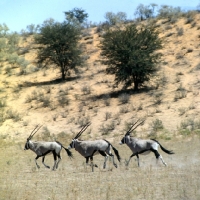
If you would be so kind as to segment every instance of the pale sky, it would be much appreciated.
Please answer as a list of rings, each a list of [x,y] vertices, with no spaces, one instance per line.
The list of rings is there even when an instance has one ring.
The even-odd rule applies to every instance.
[[[97,22],[97,23],[106,21],[104,17],[106,12],[115,12],[113,13],[121,12],[125,12],[128,19],[133,19],[136,8],[139,4],[150,5],[148,4],[154,3],[158,5],[167,5],[175,7],[180,7],[183,9],[197,9],[197,5],[200,4],[200,0],[0,0],[0,24],[4,23],[9,27],[10,31],[15,31],[19,32],[23,29],[26,29],[26,26],[32,24],[42,24],[46,19],[52,18],[59,22],[64,22],[65,18],[64,12],[71,10],[76,7],[77,8],[81,8],[87,12],[89,16],[87,21]]]

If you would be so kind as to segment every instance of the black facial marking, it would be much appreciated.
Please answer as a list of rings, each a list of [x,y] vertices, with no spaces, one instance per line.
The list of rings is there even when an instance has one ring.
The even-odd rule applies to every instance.
[[[27,138],[27,143],[26,141],[24,149],[28,150],[29,148],[29,140]]]
[[[122,144],[126,143],[125,142],[125,137],[123,137],[121,141]]]

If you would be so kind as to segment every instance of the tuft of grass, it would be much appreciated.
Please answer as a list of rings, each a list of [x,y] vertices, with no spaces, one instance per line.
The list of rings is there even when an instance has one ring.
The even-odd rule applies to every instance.
[[[154,96],[153,101],[155,105],[160,105],[161,104],[163,99],[162,96],[163,95],[160,91],[160,93],[155,93]]]
[[[69,98],[65,96],[59,96],[58,98],[58,102],[60,106],[65,106],[69,105]]]
[[[16,122],[21,120],[20,114],[18,112],[11,109],[7,109],[9,110],[6,110],[5,115],[5,119],[11,119]]]
[[[118,99],[121,104],[125,104],[129,102],[130,98],[130,95],[126,93],[122,93],[124,94],[119,95]]]
[[[178,28],[176,29],[177,33],[177,36],[182,36],[184,32],[183,28],[181,27],[182,28]]]
[[[180,108],[178,108],[179,113],[179,117],[180,116],[184,115],[187,110],[186,108],[182,107]]]
[[[103,100],[105,106],[110,106],[110,95],[104,95]]]
[[[1,109],[6,107],[6,100],[4,99],[0,99],[0,107]]]
[[[116,122],[112,121],[111,122],[105,125],[103,123],[99,128],[99,132],[103,135],[107,135],[112,131],[115,129],[115,123]]]
[[[81,89],[82,93],[85,95],[87,95],[91,93],[91,87],[87,85],[84,85]]]
[[[105,121],[106,121],[112,117],[112,113],[110,112],[106,112],[105,115],[104,119],[105,117]]]
[[[152,121],[150,125],[153,131],[157,132],[158,131],[164,129],[164,127],[162,121],[158,119],[156,119]]]
[[[124,114],[129,112],[129,107],[125,105],[125,106],[120,107],[119,113]]]

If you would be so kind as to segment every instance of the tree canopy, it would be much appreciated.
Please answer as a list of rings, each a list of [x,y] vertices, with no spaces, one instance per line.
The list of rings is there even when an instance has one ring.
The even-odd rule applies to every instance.
[[[38,63],[41,63],[48,67],[53,65],[55,67],[60,69],[62,77],[62,80],[65,80],[66,76],[66,75],[70,74],[71,69],[72,70],[76,70],[76,66],[81,66],[82,62],[81,55],[81,49],[79,48],[80,30],[71,24],[67,22],[60,23],[52,21],[49,23],[45,22],[40,29],[40,33],[35,36],[35,43],[39,45],[38,49],[38,53],[37,60],[38,58]]]
[[[117,86],[120,83],[124,84],[124,89],[134,84],[134,89],[138,90],[140,85],[142,85],[145,81],[149,81],[152,74],[154,74],[157,70],[157,66],[156,64],[160,62],[161,54],[157,50],[162,48],[162,41],[159,37],[158,31],[156,31],[155,27],[142,26],[139,28],[134,24],[133,24],[126,27],[126,29],[109,30],[103,37],[103,39],[100,45],[102,52],[101,54],[104,58],[103,63],[107,65],[106,73],[115,75],[115,82]]]
[[[81,25],[88,17],[88,15],[83,9],[79,8],[74,8],[73,10],[66,12],[64,12],[66,17],[67,22],[68,21],[72,21],[77,20]]]

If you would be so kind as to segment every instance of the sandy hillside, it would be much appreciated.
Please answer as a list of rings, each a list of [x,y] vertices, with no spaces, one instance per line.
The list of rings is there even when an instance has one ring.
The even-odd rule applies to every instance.
[[[62,133],[71,135],[77,132],[84,123],[88,121],[92,122],[91,126],[86,132],[84,138],[108,138],[119,137],[124,132],[127,123],[132,123],[135,118],[145,117],[146,119],[144,126],[138,128],[137,135],[143,137],[148,137],[152,132],[153,121],[157,119],[162,122],[163,128],[158,134],[163,134],[166,138],[180,135],[181,123],[185,122],[187,128],[191,128],[191,119],[198,124],[200,116],[200,96],[199,92],[200,86],[200,14],[196,14],[191,23],[186,23],[186,18],[181,18],[173,24],[164,22],[164,20],[160,20],[156,22],[158,28],[161,32],[160,37],[165,37],[165,43],[162,51],[163,55],[163,60],[160,64],[160,70],[157,76],[152,79],[147,85],[147,89],[143,89],[138,93],[131,91],[121,91],[121,87],[117,88],[113,86],[114,77],[105,74],[106,67],[101,64],[99,60],[101,59],[100,52],[98,45],[101,38],[99,34],[94,27],[84,31],[81,42],[85,48],[85,55],[87,59],[87,65],[81,69],[79,75],[74,75],[65,82],[62,83],[54,81],[60,77],[59,71],[54,69],[36,71],[37,65],[35,61],[36,50],[31,50],[24,57],[30,61],[27,75],[18,75],[18,69],[13,69],[11,74],[5,73],[6,64],[2,69],[0,76],[0,94],[1,100],[6,102],[6,105],[2,111],[4,115],[10,115],[10,119],[6,119],[2,124],[0,128],[1,137],[8,139],[25,140],[36,124],[41,123],[44,127],[40,132],[38,137],[42,137],[42,133],[48,133],[55,136]],[[120,99],[124,93],[130,97],[128,103],[121,103]],[[30,38],[21,44],[23,46],[31,45],[32,39]]]

